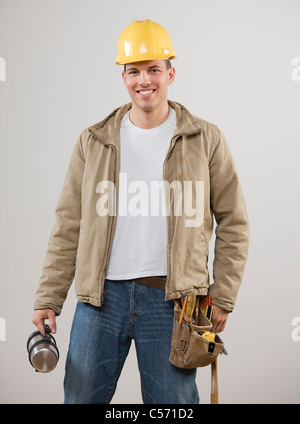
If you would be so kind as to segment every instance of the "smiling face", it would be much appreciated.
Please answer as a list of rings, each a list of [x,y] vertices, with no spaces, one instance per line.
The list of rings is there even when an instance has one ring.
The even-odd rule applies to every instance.
[[[162,105],[166,104],[167,98],[168,86],[174,81],[175,75],[175,69],[172,67],[168,70],[164,60],[152,60],[154,61],[149,61],[126,64],[126,70],[122,72],[122,75],[124,83],[132,100],[132,107],[146,112],[150,112]]]

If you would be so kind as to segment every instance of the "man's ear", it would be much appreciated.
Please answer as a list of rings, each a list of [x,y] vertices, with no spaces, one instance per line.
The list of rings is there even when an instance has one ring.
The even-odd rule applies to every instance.
[[[169,80],[168,85],[170,85],[174,82],[175,78],[175,76],[176,72],[174,67],[173,67],[169,69]]]

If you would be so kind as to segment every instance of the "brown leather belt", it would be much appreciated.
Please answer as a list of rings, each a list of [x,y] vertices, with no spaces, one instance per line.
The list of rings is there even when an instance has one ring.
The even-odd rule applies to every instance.
[[[166,283],[166,279],[161,277],[153,276],[149,276],[151,277],[135,278],[131,280],[141,284],[152,287],[164,290],[165,288]]]

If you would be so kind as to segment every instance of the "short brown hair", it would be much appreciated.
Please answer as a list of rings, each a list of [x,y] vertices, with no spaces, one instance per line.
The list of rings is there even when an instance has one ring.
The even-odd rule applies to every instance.
[[[166,65],[167,70],[169,70],[172,66],[170,59],[168,59],[164,60],[164,61]],[[126,72],[126,63],[124,66],[124,72]]]

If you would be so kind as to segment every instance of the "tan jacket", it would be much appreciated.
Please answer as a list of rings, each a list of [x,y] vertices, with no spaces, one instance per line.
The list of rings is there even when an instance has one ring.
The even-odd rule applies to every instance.
[[[169,101],[170,106],[176,110],[177,126],[164,162],[164,180],[170,184],[175,181],[179,181],[179,185],[170,190],[170,207],[167,219],[168,232],[167,253],[167,277],[165,295],[166,300],[174,299],[191,292],[195,294],[207,294],[208,289],[214,304],[229,312],[233,310],[237,295],[242,279],[248,251],[249,231],[246,208],[235,167],[225,139],[217,127],[190,114],[185,107],[177,103]],[[35,299],[34,309],[52,308],[59,315],[68,292],[75,275],[75,289],[79,301],[98,306],[103,304],[105,293],[105,277],[117,218],[112,212],[102,217],[97,213],[96,206],[100,196],[96,189],[99,182],[106,180],[113,182],[115,189],[113,196],[116,203],[118,198],[118,184],[120,165],[120,126],[123,115],[131,108],[131,103],[117,109],[101,122],[83,131],[74,148],[65,180],[56,210],[56,222],[52,231]],[[182,216],[174,211],[174,204],[180,196],[184,199],[185,181],[202,181],[204,191],[202,205],[203,213],[196,226],[188,226],[189,218],[182,207]],[[213,275],[214,283],[210,285],[207,265],[210,240],[213,232],[213,215],[217,223],[216,230],[215,256],[213,266]],[[193,184],[192,192],[195,202],[196,184]]]

